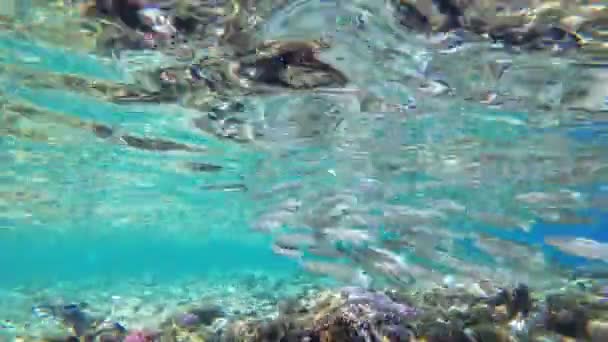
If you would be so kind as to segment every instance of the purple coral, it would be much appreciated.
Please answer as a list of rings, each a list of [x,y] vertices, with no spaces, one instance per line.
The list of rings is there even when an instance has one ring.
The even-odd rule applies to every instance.
[[[342,290],[342,294],[346,297],[347,304],[364,304],[369,305],[372,310],[378,312],[378,313],[393,314],[406,318],[411,318],[418,315],[420,312],[416,308],[400,303],[393,301],[390,297],[383,293],[377,292],[372,292],[356,287],[347,287]]]
[[[196,315],[192,313],[186,313],[179,315],[176,320],[176,322],[179,326],[186,327],[194,327],[199,326],[201,322],[200,318]]]

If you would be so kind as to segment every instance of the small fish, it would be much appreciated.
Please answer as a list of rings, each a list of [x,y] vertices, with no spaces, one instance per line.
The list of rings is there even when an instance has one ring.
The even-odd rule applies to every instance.
[[[277,194],[277,193],[288,192],[292,191],[299,190],[303,185],[301,181],[292,181],[280,183],[265,191],[259,194],[256,194],[256,197],[263,198],[270,197]],[[298,200],[292,199],[294,201],[299,202]]]
[[[373,240],[373,239],[369,232],[365,230],[354,229],[338,228],[327,228],[322,230],[323,234],[327,236],[331,241],[342,241],[351,243],[355,244],[359,244],[367,242]]]
[[[537,192],[533,192],[516,195],[515,199],[528,205],[548,207],[569,207],[577,205],[581,203],[582,197],[581,193],[567,190],[562,190],[555,193]]]
[[[347,264],[330,262],[314,261],[301,261],[301,264],[304,270],[311,273],[330,277],[336,280],[354,285],[359,285],[367,288],[371,282],[370,276],[364,271]]]
[[[399,225],[404,224],[411,225],[420,224],[418,225],[426,224],[430,224],[447,219],[445,214],[435,209],[422,209],[401,205],[392,205],[386,207],[384,210],[384,215],[388,224]]]
[[[608,261],[608,243],[601,243],[594,240],[583,238],[575,238],[569,237],[558,236],[554,237],[549,237],[545,238],[545,242],[549,245],[557,248],[561,251],[569,254],[589,259]]]
[[[280,229],[294,218],[294,212],[287,210],[280,210],[278,211],[266,213],[259,217],[257,221],[252,224],[252,230],[263,232],[272,232]]]
[[[307,234],[299,233],[289,233],[285,234],[281,234],[276,236],[274,243],[282,247],[296,248],[312,246],[316,244],[317,240],[315,237]]]
[[[380,276],[398,286],[407,286],[412,284],[417,280],[411,271],[413,270],[418,271],[421,270],[412,264],[406,264],[404,260],[396,253],[382,248],[369,247],[356,250],[350,252],[349,257],[372,274]]]
[[[275,254],[287,257],[294,259],[299,260],[303,257],[303,253],[300,249],[296,248],[298,247],[284,246],[274,243],[271,247],[272,250]]]
[[[300,207],[302,206],[302,202],[298,200],[293,198],[289,198],[279,205],[279,209],[291,212],[297,212]]]
[[[431,202],[432,207],[440,211],[445,211],[451,213],[462,213],[466,211],[466,207],[463,205],[459,203],[449,199],[440,199]]]
[[[321,243],[316,245],[308,247],[305,252],[315,256],[324,258],[337,259],[345,257],[344,250],[338,246],[333,245],[328,243]]]
[[[36,306],[32,307],[32,315],[37,318],[42,319],[48,318],[54,316],[54,310],[52,306],[48,305],[38,305],[40,306]]]
[[[487,234],[479,233],[474,239],[473,243],[475,247],[499,260],[505,261],[505,263],[515,264],[513,263],[525,264],[528,266],[532,266],[537,264],[544,265],[544,258],[542,253],[537,248],[517,242],[505,240]]]
[[[187,168],[193,171],[200,172],[218,172],[222,170],[223,168],[222,166],[205,163],[195,162],[190,162],[186,164]]]
[[[542,209],[533,211],[541,218],[546,221],[554,224],[571,225],[592,225],[595,221],[593,217],[587,216],[582,215],[577,213],[573,210],[565,209],[561,210],[555,209]]]
[[[495,213],[481,212],[476,213],[471,213],[470,217],[482,223],[487,224],[495,228],[513,229],[516,228],[520,229],[525,232],[530,232],[532,227],[533,221],[527,221],[508,216],[503,214]]]
[[[247,186],[243,184],[217,184],[213,185],[206,185],[201,187],[202,190],[219,190],[225,192],[247,192],[248,190]]]
[[[122,135],[119,140],[131,147],[143,150],[154,151],[161,151],[165,152],[172,151],[202,152],[202,148],[196,148],[180,143],[162,139],[137,137],[128,135]]]

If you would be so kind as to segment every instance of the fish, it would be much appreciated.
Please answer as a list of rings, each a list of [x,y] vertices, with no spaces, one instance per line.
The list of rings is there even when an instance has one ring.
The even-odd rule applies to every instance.
[[[37,305],[32,307],[32,315],[37,318],[41,319],[45,319],[54,316],[54,310],[53,306],[49,305]]]
[[[281,209],[281,210],[266,213],[262,215],[252,224],[251,229],[255,231],[270,233],[278,230],[293,220],[295,216],[294,211]]]
[[[232,184],[218,184],[204,185],[200,187],[203,190],[210,190],[215,191],[217,190],[225,192],[246,192],[248,191],[248,187],[244,184],[236,183]]]
[[[98,138],[105,139],[114,139],[115,142],[128,145],[127,146],[141,150],[167,152],[174,151],[197,152],[202,152],[206,150],[201,147],[194,147],[181,143],[159,138],[138,137],[127,134],[117,135],[115,131],[110,127],[105,125],[94,123],[89,124],[91,130]]]
[[[185,164],[188,169],[197,172],[218,172],[224,169],[223,168],[223,167],[219,165],[209,164],[210,163],[193,162],[189,162]]]
[[[491,226],[496,228],[511,229],[519,229],[527,233],[531,231],[534,221],[530,220],[525,220],[503,214],[486,212],[473,212],[468,215],[472,218],[483,223]]]
[[[271,247],[272,251],[277,255],[283,256],[294,259],[299,260],[301,260],[304,255],[304,254],[299,248],[290,246],[285,246],[275,243],[273,243]]]
[[[478,233],[473,240],[473,245],[480,250],[492,256],[503,265],[524,265],[528,267],[542,267],[546,266],[543,253],[538,247],[498,238],[488,234]]]
[[[457,213],[463,213],[466,211],[466,207],[463,205],[455,201],[448,199],[437,199],[439,200],[434,200],[430,202],[431,206],[440,212]]]
[[[317,257],[333,259],[338,259],[346,257],[346,255],[343,248],[327,242],[320,242],[305,249],[305,252],[313,256]]]
[[[374,247],[363,247],[348,252],[349,258],[359,264],[371,274],[385,279],[398,286],[408,286],[416,282],[416,278],[411,272],[412,270],[417,271],[421,270],[412,265],[406,264],[404,260],[397,254],[386,249]]]
[[[356,285],[367,288],[371,283],[371,278],[367,273],[367,272],[357,267],[343,263],[316,261],[306,261],[302,260],[301,263],[302,268],[307,272],[323,276],[327,276],[339,281],[352,285]]]
[[[184,144],[167,140],[162,139],[150,138],[145,138],[137,137],[129,135],[124,135],[120,137],[121,142],[122,141],[130,147],[134,147],[138,149],[152,151],[160,151],[164,152],[171,151],[187,151],[189,152],[198,151],[200,152],[205,149],[199,148],[194,148]]]
[[[279,234],[275,236],[274,243],[282,247],[298,248],[303,247],[303,248],[313,246],[317,243],[318,239],[314,236],[308,234],[300,233],[287,233],[283,234]]]
[[[565,253],[589,259],[605,261],[608,262],[608,243],[603,243],[590,239],[578,237],[556,236],[551,237],[547,237],[544,239],[547,244],[556,248]]]
[[[387,225],[394,225],[399,226],[404,224],[407,225],[419,225],[432,224],[446,219],[448,217],[442,212],[435,209],[422,209],[401,205],[389,205],[383,208],[384,216]]]
[[[545,221],[553,224],[570,225],[591,225],[596,222],[596,218],[568,209],[539,209],[533,211],[538,217]]]
[[[578,192],[566,190],[561,190],[558,192],[551,193],[545,192],[530,192],[516,195],[514,199],[531,206],[536,207],[543,206],[541,207],[562,208],[569,208],[580,205],[583,199],[582,193]]]
[[[322,230],[322,234],[328,238],[330,242],[336,242],[338,241],[351,243],[356,244],[360,244],[374,240],[369,231],[365,230],[356,229],[338,228],[326,228]]]

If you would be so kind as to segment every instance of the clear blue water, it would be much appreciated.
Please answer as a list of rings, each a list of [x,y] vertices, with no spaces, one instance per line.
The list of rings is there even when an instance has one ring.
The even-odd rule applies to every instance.
[[[473,153],[458,151],[458,142],[468,139],[485,142],[487,149],[523,154],[536,148],[559,155],[565,167],[572,167],[578,152],[596,151],[597,165],[607,165],[608,125],[600,119],[584,124],[569,122],[566,112],[539,113],[527,108],[500,110],[455,100],[424,98],[418,104],[421,110],[410,117],[389,116],[380,121],[365,113],[354,113],[344,119],[348,128],[327,141],[295,142],[284,117],[293,105],[290,96],[250,100],[266,110],[272,139],[261,144],[238,144],[193,130],[191,121],[198,113],[175,104],[113,104],[84,90],[56,88],[42,81],[58,75],[76,75],[86,79],[111,82],[128,81],[125,63],[108,60],[33,39],[22,39],[14,32],[0,32],[0,114],[6,128],[0,130],[0,287],[9,289],[29,285],[52,287],[54,283],[101,277],[125,279],[153,274],[160,284],[184,276],[204,277],[214,272],[257,270],[288,276],[303,271],[297,261],[272,253],[272,235],[251,229],[263,214],[294,194],[310,209],[321,199],[323,191],[353,191],[362,205],[395,204],[419,204],[427,200],[448,197],[465,205],[469,209],[511,215],[512,195],[525,192],[569,188],[589,196],[608,197],[606,173],[572,184],[544,184],[528,170],[512,175],[483,174],[483,187],[471,190],[458,181],[469,182],[471,174],[440,164],[451,148],[464,160]],[[580,216],[592,218],[592,224],[564,224],[544,223],[538,218],[528,234],[516,229],[503,229],[459,215],[449,216],[446,225],[454,229],[489,232],[500,238],[541,246],[548,260],[574,266],[588,260],[566,255],[544,244],[545,236],[566,235],[608,241],[608,216],[604,207],[592,206],[579,211]],[[346,36],[335,52],[353,60],[351,69],[366,68],[375,72],[357,74],[357,82],[397,102],[416,92],[404,86],[383,83],[393,69],[416,70],[414,52],[391,64],[379,65],[372,57],[344,49],[354,36]],[[137,150],[111,140],[100,140],[82,126],[84,122],[95,122],[129,134],[161,138],[207,149],[204,153],[175,152],[167,153]],[[194,173],[184,169],[184,164],[195,161],[223,166],[217,173]],[[400,144],[428,146],[424,156],[412,161]],[[454,82],[475,83],[475,77],[449,67],[445,71]],[[248,191],[225,192],[208,189],[229,184],[244,184]],[[271,190],[294,180],[304,185],[290,193]],[[415,186],[431,180],[442,184],[424,191]],[[380,188],[361,186],[365,179],[380,180]],[[532,126],[537,117],[560,123]],[[401,175],[384,166],[391,163],[403,168]],[[376,44],[398,45],[388,36]],[[352,99],[334,101],[348,109]],[[530,167],[559,169],[560,165],[536,165]],[[489,118],[517,121],[524,124],[509,124]],[[378,25],[370,35],[387,28]],[[405,42],[416,48],[416,40]],[[293,225],[305,225],[305,218]],[[513,162],[513,168],[526,166]],[[15,104],[23,104],[30,113]]]
[[[80,279],[87,279],[98,276],[113,279],[143,278],[152,273],[156,282],[166,284],[183,277],[205,277],[218,272],[236,272],[250,270],[254,271],[258,270],[287,274],[298,271],[297,264],[289,259],[276,257],[267,247],[268,242],[244,243],[236,239],[231,240],[202,236],[194,237],[189,241],[173,241],[166,237],[156,237],[152,234],[115,233],[102,237],[95,237],[85,234],[74,233],[67,236],[57,236],[53,234],[36,234],[35,238],[30,234],[13,234],[3,237],[1,244],[2,254],[0,265],[3,271],[0,278],[3,286],[9,288],[26,285],[45,286],[51,287],[58,282],[76,282]]]

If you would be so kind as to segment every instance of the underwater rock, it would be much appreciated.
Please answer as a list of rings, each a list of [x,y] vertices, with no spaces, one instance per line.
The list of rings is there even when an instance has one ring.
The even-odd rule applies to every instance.
[[[88,313],[84,312],[78,304],[59,304],[61,305],[39,306],[34,308],[39,310],[44,307],[46,307],[53,317],[57,318],[66,326],[72,329],[77,336],[83,336],[94,326],[95,320]]]
[[[223,310],[220,306],[212,305],[203,305],[189,310],[189,312],[197,317],[201,324],[208,325],[212,324],[216,319],[221,318],[226,316]]]
[[[441,323],[437,322],[431,327],[427,327],[427,331],[423,335],[425,340],[429,342],[470,342],[469,336],[461,329],[457,327],[452,326],[446,323]]]
[[[284,315],[282,316],[298,313],[302,313],[308,311],[297,298],[288,298],[290,299],[280,300],[277,305],[279,315]]]
[[[554,4],[546,4],[536,3],[537,8],[533,8],[534,3],[529,2],[524,5],[513,5],[508,2],[501,4],[490,2],[483,4],[476,1],[443,0],[429,1],[393,0],[392,3],[396,20],[403,26],[411,30],[425,33],[438,32],[448,33],[463,30],[477,36],[474,40],[489,38],[496,43],[500,41],[506,49],[520,48],[531,51],[538,50],[557,52],[569,51],[583,47],[583,39],[576,31],[584,32],[588,31],[585,26],[586,20],[582,18],[572,19],[565,11]],[[528,7],[528,12],[516,11]]]
[[[320,49],[326,46],[317,42],[297,41],[276,42],[272,41],[261,45],[260,50],[256,55],[254,60],[248,61],[246,57],[233,69],[233,76],[239,79],[247,79],[262,85],[296,89],[311,89],[321,87],[343,87],[349,82],[345,74],[330,65],[319,60],[318,56]]]
[[[484,342],[509,342],[513,341],[513,340],[508,331],[505,330],[493,325],[483,325],[485,326],[473,327],[465,330],[465,334],[469,337],[467,340],[471,341]]]
[[[527,286],[523,284],[520,284],[513,290],[504,289],[494,296],[488,299],[486,302],[492,308],[496,309],[504,305],[506,309],[505,315],[506,313],[505,319],[513,319],[518,314],[522,314],[523,317],[527,317],[531,308],[532,300],[530,296],[530,292]]]
[[[562,335],[574,338],[588,338],[587,331],[588,317],[585,311],[581,309],[567,310],[563,310],[557,311],[551,311],[548,315],[545,325],[548,330],[554,331]]]

